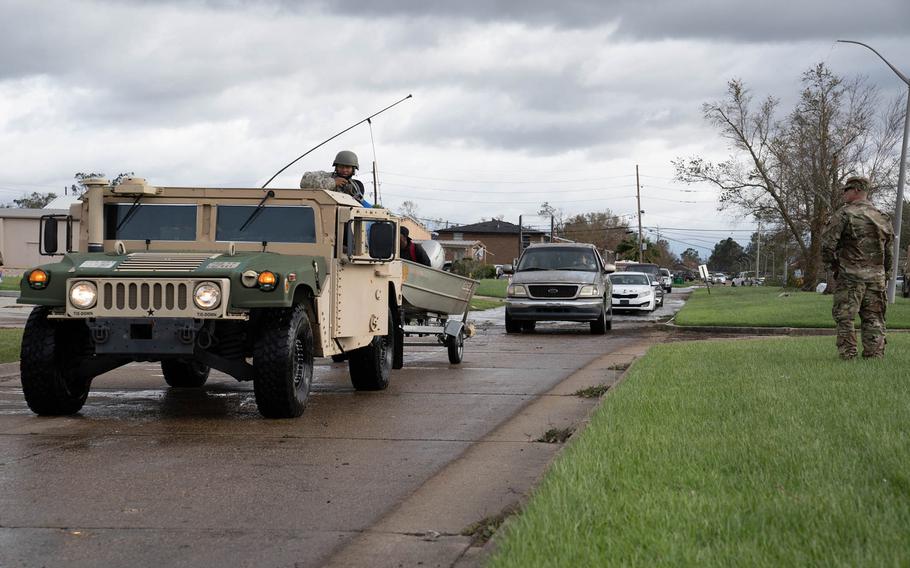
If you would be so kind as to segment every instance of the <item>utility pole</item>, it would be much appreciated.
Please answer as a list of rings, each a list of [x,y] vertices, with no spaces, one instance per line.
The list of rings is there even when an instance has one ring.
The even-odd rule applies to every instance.
[[[758,225],[757,234],[756,257],[756,275],[755,277],[757,282],[760,275],[760,253],[761,231],[761,225],[759,221]]]
[[[636,187],[637,205],[638,227],[638,262],[641,263],[643,262],[642,250],[644,246],[643,240],[641,215],[642,213],[640,199],[639,167],[636,163]]]

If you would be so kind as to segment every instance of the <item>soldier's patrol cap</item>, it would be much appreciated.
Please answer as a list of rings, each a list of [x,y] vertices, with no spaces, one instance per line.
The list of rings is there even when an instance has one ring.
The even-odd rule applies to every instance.
[[[870,182],[867,177],[859,176],[854,176],[847,179],[844,183],[843,187],[843,191],[846,191],[850,189],[856,189],[864,192],[868,192],[870,186]]]

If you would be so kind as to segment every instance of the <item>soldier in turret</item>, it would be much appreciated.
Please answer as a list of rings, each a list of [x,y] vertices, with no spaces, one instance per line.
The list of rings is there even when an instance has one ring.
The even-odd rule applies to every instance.
[[[343,150],[338,152],[333,163],[334,171],[330,173],[322,171],[306,172],[303,176],[300,184],[302,188],[314,188],[338,191],[350,195],[367,207],[372,205],[364,199],[365,191],[363,183],[353,177],[359,167],[358,157],[353,151]]]
[[[863,351],[862,356],[866,358],[883,358],[885,349],[885,319],[886,303],[885,292],[886,278],[892,267],[892,242],[894,234],[890,219],[867,200],[870,183],[865,177],[850,177],[843,186],[845,204],[833,214],[823,234],[821,258],[834,274],[836,284],[832,312],[837,328],[837,349],[842,360],[854,359],[858,351],[853,321],[860,314]]]

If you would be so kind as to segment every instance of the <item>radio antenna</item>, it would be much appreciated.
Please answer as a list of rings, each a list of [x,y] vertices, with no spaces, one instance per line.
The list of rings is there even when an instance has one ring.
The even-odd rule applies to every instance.
[[[289,163],[279,170],[266,182],[260,188],[265,189],[274,179],[288,168],[307,155],[325,144],[361,124],[368,121],[408,99],[412,98],[412,93],[403,98],[375,113],[361,120],[339,132],[310,149]]]

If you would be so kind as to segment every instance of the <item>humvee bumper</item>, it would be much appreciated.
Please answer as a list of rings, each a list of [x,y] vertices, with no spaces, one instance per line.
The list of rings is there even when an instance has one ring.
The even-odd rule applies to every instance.
[[[188,318],[101,318],[87,322],[95,348],[95,352],[100,355],[123,355],[140,358],[145,356],[160,357],[193,355],[197,336],[204,322]]]

